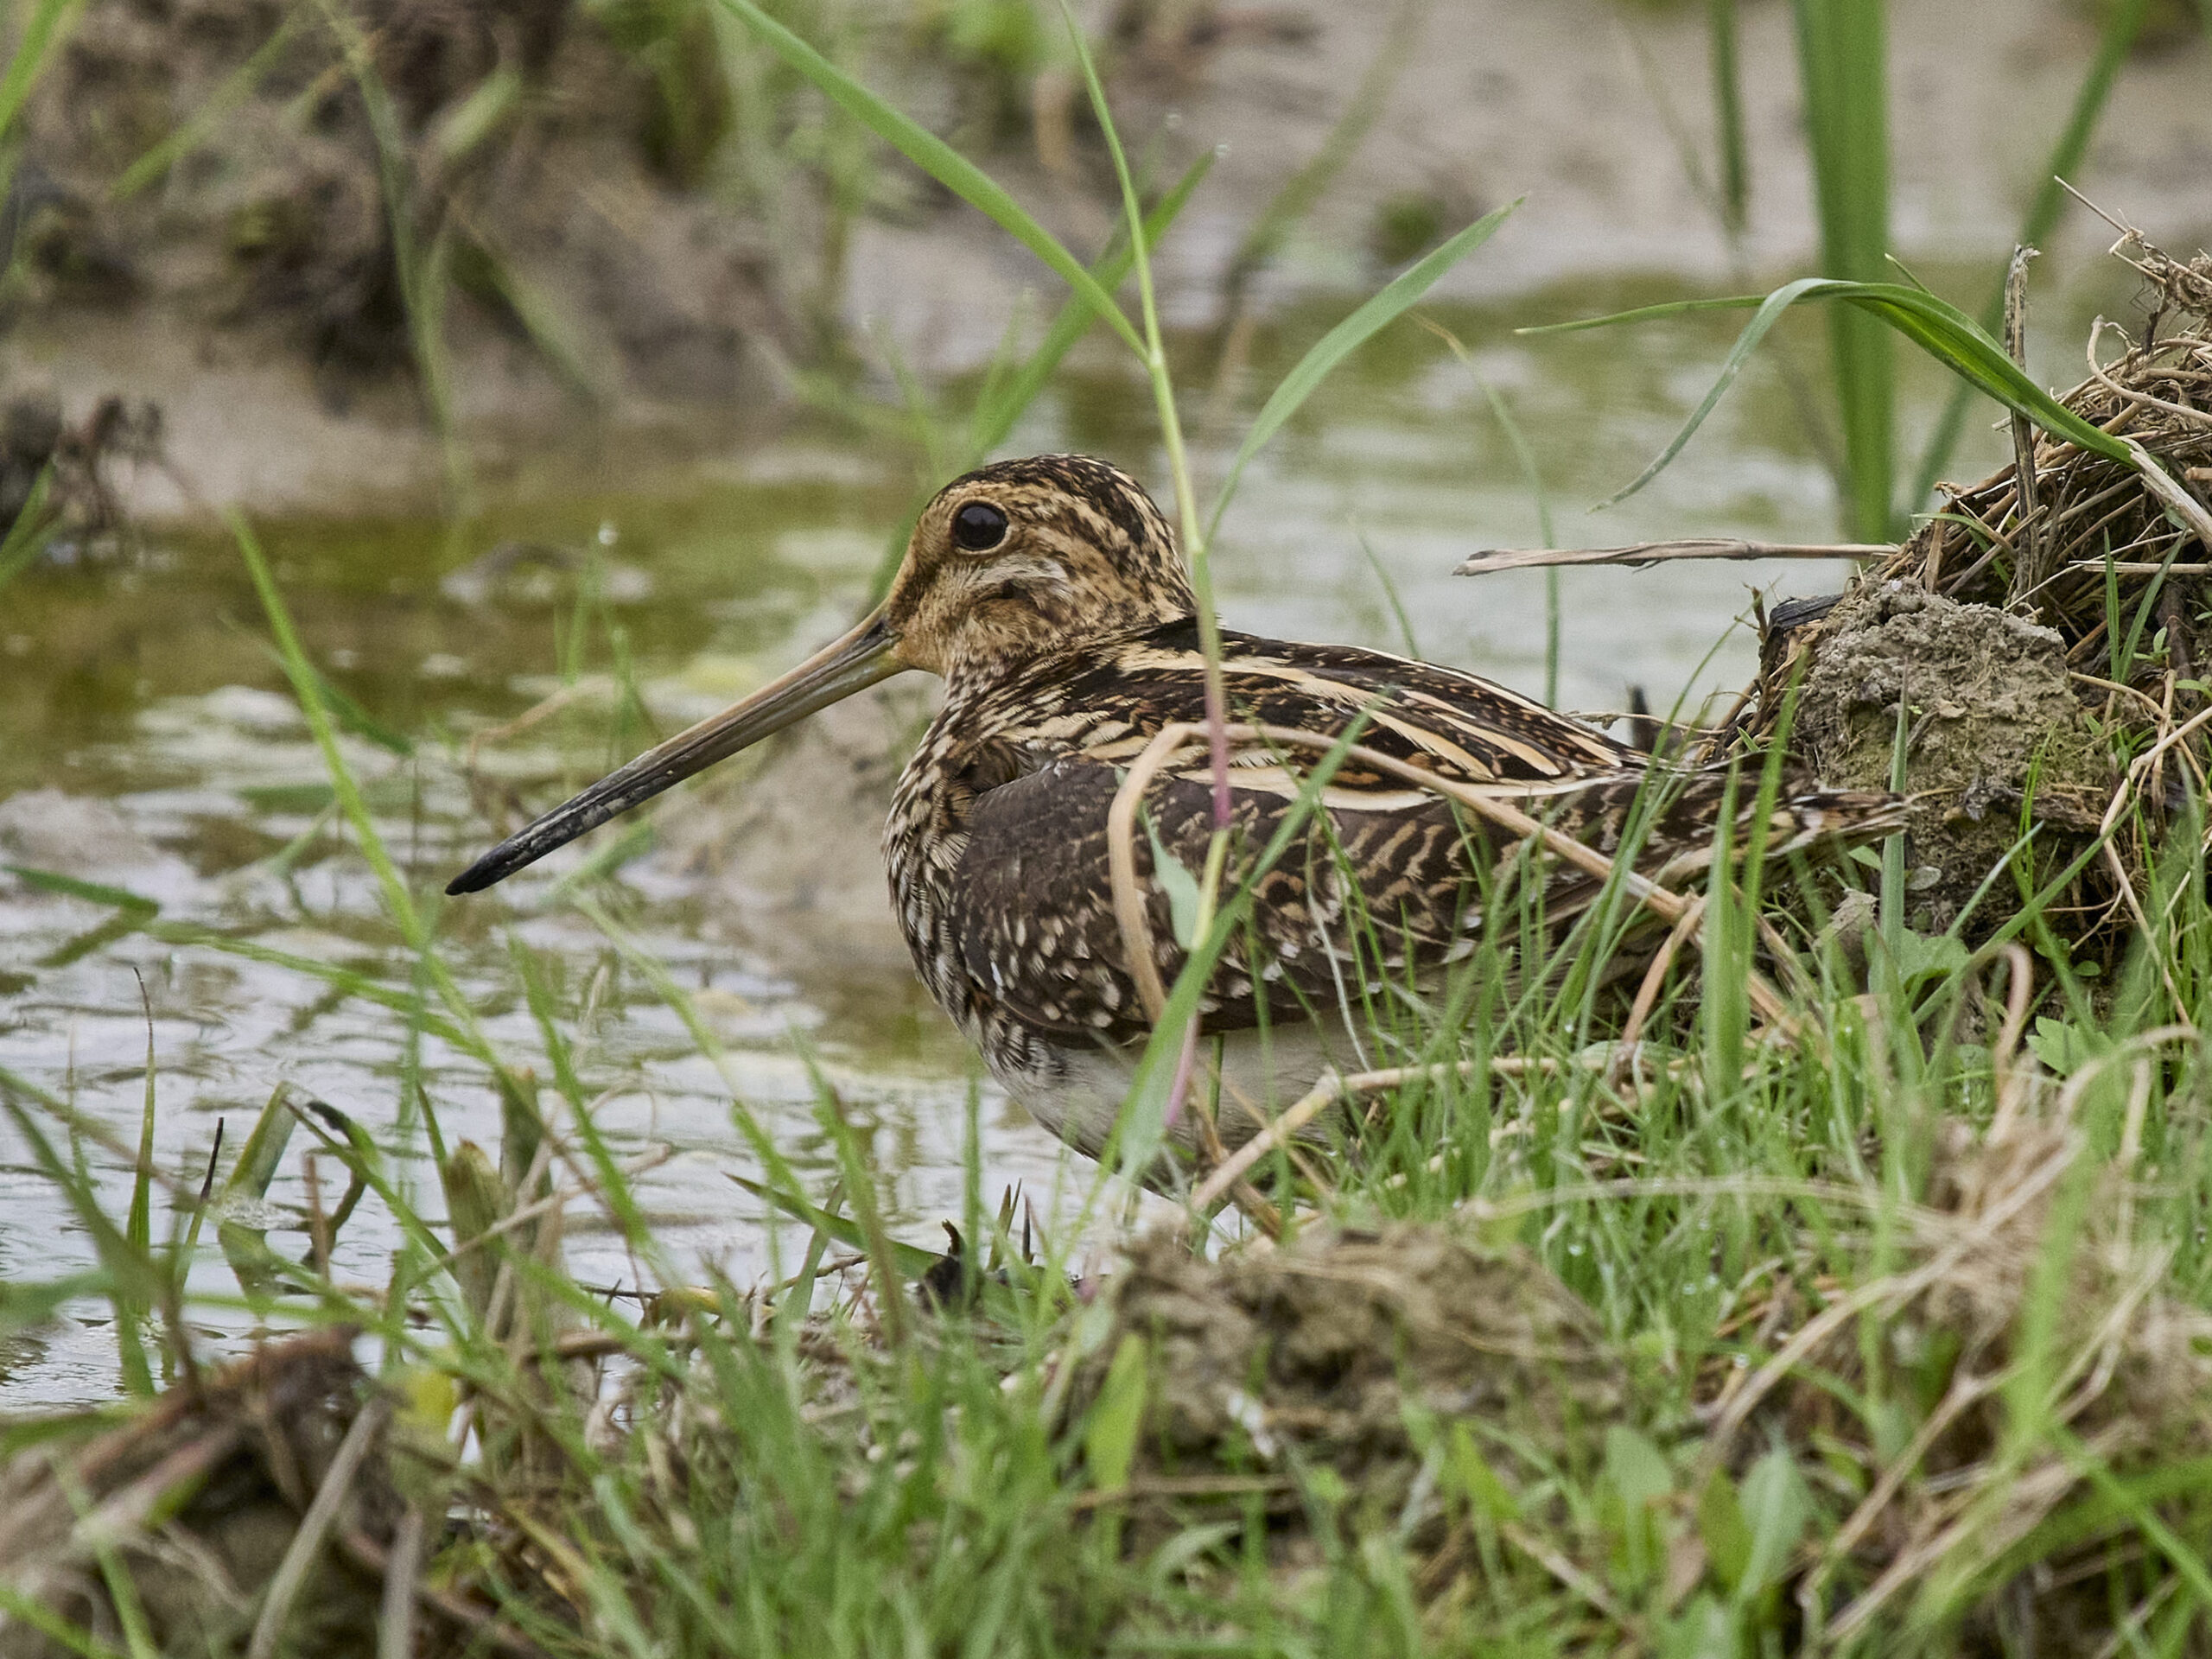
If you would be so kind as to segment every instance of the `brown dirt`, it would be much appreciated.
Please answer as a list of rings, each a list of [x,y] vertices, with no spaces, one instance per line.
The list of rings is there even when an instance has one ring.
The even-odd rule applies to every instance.
[[[389,99],[398,156],[381,155],[371,95],[347,68],[346,38],[272,0],[186,0],[170,8],[92,0],[29,109],[18,202],[29,281],[16,307],[35,312],[152,309],[177,327],[287,343],[321,371],[326,397],[345,397],[344,374],[394,369],[410,354],[396,238],[404,233],[426,252],[442,240],[475,331],[524,332],[524,317],[542,313],[574,352],[573,374],[607,392],[728,401],[764,386],[747,339],[778,340],[763,275],[766,255],[750,222],[688,195],[687,161],[649,143],[663,103],[648,80],[570,0],[511,0],[481,7],[435,0],[364,0],[344,15]],[[270,54],[239,102],[164,177],[118,199],[118,175],[222,93],[257,52]],[[512,102],[472,143],[454,125],[468,99],[512,82]],[[655,257],[670,240],[687,248],[682,262]],[[403,205],[390,212],[385,165]]]
[[[1958,1119],[1940,1125],[1927,1208],[1915,1217],[1905,1259],[1890,1274],[1857,1287],[1858,1310],[1832,1301],[1819,1313],[1787,1294],[1766,1322],[1797,1349],[1793,1373],[1754,1405],[1741,1370],[1716,1363],[1720,1387],[1707,1415],[1720,1427],[1706,1456],[1740,1467],[1770,1444],[1787,1444],[1809,1460],[1817,1446],[1851,1447],[1866,1469],[1886,1465],[1863,1421],[1838,1404],[1846,1390],[1866,1387],[1870,1357],[1888,1374],[1885,1386],[1919,1390],[1922,1446],[1910,1478],[1865,1494],[1847,1564],[1833,1557],[1796,1590],[1800,1606],[1817,1608],[1836,1643],[1881,1609],[1889,1619],[1908,1618],[1921,1591],[1973,1592],[1958,1642],[1962,1653],[2012,1653],[2024,1620],[2044,1654],[2104,1654],[2113,1630],[2112,1540],[2096,1533],[2025,1567],[2004,1567],[2010,1548],[2088,1492],[2090,1458],[2123,1479],[2151,1481],[2158,1470],[2212,1449],[2212,1317],[2162,1289],[2171,1249],[2139,1243],[2129,1230],[2126,1163],[2101,1172],[2079,1210],[2067,1198],[2087,1141],[2062,1109],[2044,1116],[2001,1115],[1986,1135]],[[2012,1452],[2024,1395],[2000,1385],[2035,1366],[2050,1418],[2091,1451],[2070,1462],[2047,1438]],[[2016,1103],[2057,1093],[2050,1080],[2016,1071],[2000,1090]],[[2037,1280],[2055,1268],[2062,1277],[2048,1290]]]
[[[1604,1344],[1592,1312],[1523,1249],[1488,1247],[1440,1226],[1408,1224],[1367,1230],[1311,1230],[1281,1252],[1248,1250],[1204,1262],[1172,1230],[1140,1239],[1110,1285],[1114,1332],[1085,1363],[1072,1395],[1079,1407],[1095,1396],[1124,1337],[1134,1335],[1147,1344],[1149,1379],[1132,1489],[1156,1488],[1152,1517],[1166,1524],[1189,1498],[1167,1496],[1176,1478],[1233,1468],[1275,1471],[1325,1463],[1344,1478],[1355,1496],[1347,1514],[1397,1514],[1428,1448],[1414,1445],[1412,1423],[1468,1419],[1555,1447],[1574,1424],[1617,1419],[1626,1405],[1625,1372]],[[1300,1513],[1300,1500],[1285,1491],[1282,1519]]]
[[[134,1587],[156,1651],[179,1655],[243,1651],[261,1601],[366,1395],[368,1383],[351,1355],[352,1332],[334,1331],[280,1343],[222,1372],[172,1389],[156,1407],[121,1427],[28,1452],[0,1467],[0,1585],[54,1611],[116,1652],[126,1640],[99,1556],[108,1550]],[[378,1580],[340,1541],[315,1556],[285,1631],[284,1652],[335,1659],[375,1654]],[[338,1532],[377,1548],[390,1539],[401,1503],[391,1484],[380,1430],[353,1484]],[[71,1650],[15,1618],[0,1613],[0,1659],[60,1659]]]
[[[2043,1652],[2089,1655],[2110,1635],[2109,1540],[2094,1535],[2020,1571],[2005,1566],[2010,1548],[2088,1491],[2088,1477],[2039,1431],[2018,1459],[2004,1456],[2022,1395],[2000,1383],[2024,1363],[2042,1365],[2051,1416],[2123,1480],[2212,1450],[2212,1318],[2161,1288],[2169,1254],[2132,1234],[2125,1166],[2098,1173],[2077,1205],[2086,1141],[2055,1081],[2012,1061],[2014,1033],[1999,1043],[2001,1111],[1986,1131],[1955,1118],[1938,1125],[1928,1192],[1879,1245],[1885,1266],[1842,1286],[1801,1287],[1784,1268],[1769,1305],[1747,1308],[1753,1363],[1719,1351],[1700,1374],[1693,1419],[1662,1436],[1678,1440],[1668,1605],[1679,1609],[1700,1587],[1725,1595],[1689,1512],[1716,1471],[1737,1478],[1777,1447],[1791,1454],[1815,1488],[1845,1465],[1868,1471],[1834,1521],[1863,1504],[1843,1549],[1801,1551],[1781,1591],[1830,1631],[1899,1630],[1924,1585],[1961,1598],[1960,1652],[2006,1652],[2002,1634],[2025,1616],[2043,1632]],[[1627,1359],[1604,1339],[1590,1311],[1522,1249],[1482,1245],[1443,1227],[1311,1230],[1283,1253],[1249,1250],[1205,1262],[1173,1232],[1139,1240],[1109,1286],[1112,1325],[1081,1364],[1071,1397],[1079,1424],[1128,1338],[1146,1343],[1147,1387],[1130,1482],[1113,1501],[1138,1552],[1185,1524],[1236,1516],[1266,1493],[1270,1562],[1294,1576],[1319,1560],[1311,1473],[1325,1466],[1342,1480],[1342,1522],[1399,1526],[1421,1554],[1420,1592],[1445,1599],[1479,1564],[1462,1506],[1415,1489],[1424,1455],[1455,1420],[1472,1425],[1493,1474],[1517,1485],[1516,1446],[1569,1468],[1635,1410]],[[1607,1583],[1611,1545],[1586,1516],[1528,1504],[1518,1549],[1541,1549]],[[1924,1441],[1904,1478],[1885,1487],[1871,1477],[1896,1460],[1850,1402],[1869,1397],[1869,1357]],[[2084,1313],[2048,1325],[2043,1275],[2057,1270],[2059,1306]]]
[[[2212,257],[2177,263],[2133,235],[2113,250],[2145,277],[2150,315],[2109,361],[2061,399],[2083,422],[2134,442],[2167,478],[2175,499],[2162,499],[2133,466],[2041,432],[2028,444],[2030,489],[2018,459],[1972,486],[1946,486],[1944,506],[1823,616],[1802,627],[1770,627],[1738,731],[1770,739],[1802,675],[1792,743],[1826,782],[1872,788],[1888,781],[1903,709],[1918,928],[1943,929],[2028,828],[2038,828],[2034,879],[2044,881],[2111,818],[2117,832],[2107,853],[2050,912],[2053,925],[2114,955],[2125,947],[2147,869],[2191,798],[2202,801],[2212,748],[2187,723],[2207,706],[2203,677],[2212,655],[2212,616],[2201,573],[2212,554],[2199,537],[2212,485]],[[2018,881],[1999,876],[1971,931],[1984,931],[2019,907]],[[2109,349],[2110,327],[2100,320],[2091,346]]]

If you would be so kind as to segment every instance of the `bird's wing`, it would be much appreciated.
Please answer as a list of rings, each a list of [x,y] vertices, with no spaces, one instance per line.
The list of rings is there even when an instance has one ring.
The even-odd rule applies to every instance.
[[[1119,1043],[1141,1034],[1150,1025],[1134,979],[1110,883],[1109,812],[1124,773],[1110,765],[1071,755],[976,798],[968,813],[955,886],[953,929],[970,984],[1033,1027]],[[1216,969],[1200,1007],[1207,1029],[1234,1030],[1256,1024],[1263,1001],[1272,1020],[1294,1020],[1371,985],[1376,974],[1445,957],[1464,922],[1461,900],[1471,868],[1466,834],[1449,804],[1432,797],[1391,815],[1334,810],[1310,816],[1255,886],[1251,916]],[[1171,886],[1157,874],[1161,852],[1187,872],[1186,893],[1196,890],[1214,825],[1209,781],[1163,774],[1146,792],[1130,842],[1155,972],[1171,986],[1185,962]],[[1232,798],[1235,854],[1224,871],[1224,892],[1249,872],[1295,807],[1274,791],[1236,789]]]
[[[1558,929],[1597,898],[1603,880],[1560,858],[1523,855],[1524,837],[1448,794],[1357,757],[1344,758],[1318,794],[1307,790],[1322,751],[1261,736],[1233,741],[1229,775],[1232,847],[1221,891],[1230,893],[1278,842],[1274,860],[1257,875],[1249,920],[1216,970],[1200,1009],[1208,1029],[1230,1030],[1304,1013],[1424,972],[1465,950],[1480,929],[1484,896],[1535,880],[1548,927]],[[1204,721],[1203,661],[1189,625],[1170,625],[1041,683],[1008,688],[1022,721],[998,727],[993,747],[1006,762],[963,812],[954,931],[971,985],[1033,1026],[1122,1042],[1148,1028],[1112,902],[1108,813],[1130,766],[1166,725]],[[1745,845],[1753,789],[1713,771],[1652,774],[1644,757],[1590,728],[1475,677],[1353,648],[1288,645],[1225,635],[1224,677],[1230,721],[1353,741],[1442,783],[1509,804],[1608,857],[1632,846],[1637,867],[1679,882],[1709,860],[1717,821],[1734,801],[1736,845]],[[1155,877],[1156,848],[1197,877],[1215,824],[1211,761],[1196,740],[1146,786],[1130,849],[1159,979],[1171,986],[1184,963],[1168,885]],[[1889,798],[1802,788],[1784,792],[1764,837],[1770,855],[1894,827]]]
[[[1147,1028],[1109,882],[1108,811],[1128,766],[1166,725],[1204,720],[1204,665],[1193,625],[1179,623],[1007,690],[1005,707],[1022,710],[1021,728],[997,726],[998,753],[1029,755],[976,795],[963,817],[956,932],[970,984],[1033,1025],[1122,1040]],[[1229,779],[1235,843],[1228,884],[1249,872],[1295,813],[1300,821],[1258,880],[1249,929],[1215,974],[1203,1010],[1211,1029],[1252,1025],[1263,1004],[1276,1019],[1359,994],[1380,975],[1418,971],[1448,956],[1468,938],[1473,891],[1500,851],[1491,827],[1414,780],[1353,758],[1343,760],[1316,800],[1299,804],[1322,751],[1262,737],[1236,744]],[[1617,780],[1625,798],[1640,775],[1640,758],[1597,731],[1474,677],[1359,649],[1287,645],[1228,634],[1224,645],[1231,721],[1355,741],[1438,780],[1531,798],[1544,810],[1586,798],[1593,780]],[[1203,868],[1214,823],[1211,762],[1200,744],[1161,769],[1146,791],[1132,848],[1160,979],[1170,984],[1183,964],[1167,885],[1155,879],[1155,845],[1194,875]]]

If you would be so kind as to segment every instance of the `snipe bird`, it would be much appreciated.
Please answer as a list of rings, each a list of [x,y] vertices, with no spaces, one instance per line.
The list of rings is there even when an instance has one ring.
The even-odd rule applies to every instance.
[[[1138,482],[1099,460],[1063,454],[994,463],[951,482],[923,511],[888,596],[871,616],[785,675],[629,763],[500,844],[450,884],[452,894],[477,892],[719,760],[896,672],[916,668],[944,677],[944,702],[897,785],[883,842],[895,907],[920,976],[1008,1091],[1067,1143],[1096,1156],[1109,1135],[1151,1021],[1113,894],[1111,810],[1128,771],[1166,727],[1205,721],[1205,671],[1195,597],[1170,525]],[[1224,1103],[1217,1133],[1232,1146],[1255,1132],[1266,1105],[1294,1100],[1332,1063],[1355,1070],[1356,1046],[1338,1011],[1381,984],[1430,982],[1482,935],[1479,895],[1513,868],[1521,838],[1421,784],[1423,778],[1494,796],[1603,853],[1615,851],[1651,760],[1596,729],[1471,674],[1362,648],[1278,641],[1224,631],[1222,670],[1234,741],[1227,775],[1232,842],[1249,862],[1294,810],[1293,849],[1258,876],[1245,940],[1222,957],[1199,1003]],[[1200,870],[1217,822],[1213,765],[1203,740],[1178,753],[1143,788],[1138,828],[1120,832],[1136,876],[1158,984],[1173,984],[1184,960],[1154,850]],[[1647,872],[1710,857],[1722,777],[1681,773],[1635,859]],[[1768,845],[1777,853],[1888,824],[1889,798],[1810,790],[1782,801]],[[1556,924],[1599,887],[1586,866],[1538,856],[1547,918]],[[1314,766],[1339,762],[1315,801],[1299,802]]]

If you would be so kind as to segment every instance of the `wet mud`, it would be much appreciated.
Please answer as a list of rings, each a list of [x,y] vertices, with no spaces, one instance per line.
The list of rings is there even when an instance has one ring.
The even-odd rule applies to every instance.
[[[1204,1262],[1171,1231],[1139,1240],[1109,1287],[1115,1325],[1079,1377],[1074,1398],[1085,1404],[1103,1388],[1114,1357],[1132,1338],[1144,1346],[1147,1388],[1130,1489],[1155,1522],[1170,1526],[1190,1500],[1173,1492],[1179,1478],[1220,1470],[1276,1471],[1326,1464],[1347,1483],[1348,1510],[1370,1518],[1399,1513],[1421,1467],[1433,1435],[1459,1419],[1554,1448],[1573,1430],[1619,1415],[1626,1402],[1625,1370],[1605,1343],[1592,1311],[1522,1248],[1487,1246],[1440,1225],[1403,1224],[1369,1230],[1313,1229],[1282,1252],[1248,1250]],[[1287,1488],[1272,1508],[1284,1548],[1301,1548],[1300,1502]]]

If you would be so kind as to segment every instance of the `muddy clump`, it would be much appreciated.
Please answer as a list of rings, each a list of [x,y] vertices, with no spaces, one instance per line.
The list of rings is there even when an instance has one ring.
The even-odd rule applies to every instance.
[[[1303,1508],[1288,1471],[1325,1463],[1351,1488],[1346,1519],[1401,1513],[1429,1448],[1415,1442],[1414,1424],[1469,1419],[1554,1448],[1578,1426],[1618,1418],[1627,1401],[1626,1378],[1590,1310],[1525,1249],[1482,1246],[1440,1225],[1406,1224],[1374,1229],[1314,1229],[1281,1252],[1240,1251],[1216,1262],[1199,1259],[1171,1231],[1139,1240],[1112,1282],[1113,1332],[1085,1363],[1074,1391],[1079,1408],[1098,1395],[1115,1357],[1131,1337],[1144,1344],[1147,1382],[1130,1483],[1138,1522],[1171,1528],[1203,1498],[1191,1478],[1237,1470],[1283,1475],[1271,1488],[1268,1509],[1282,1551],[1295,1560]]]
[[[1802,690],[1796,741],[1808,763],[1827,785],[1873,791],[1890,787],[1901,721],[1907,746],[1908,849],[1917,929],[1938,932],[1948,927],[2032,823],[2066,839],[2093,832],[2112,785],[2110,763],[2073,690],[2059,633],[1988,604],[1967,604],[1893,582],[1873,581],[1857,588],[1826,619],[1821,648]],[[1999,879],[1975,913],[1985,929],[2018,907],[2017,888]]]

